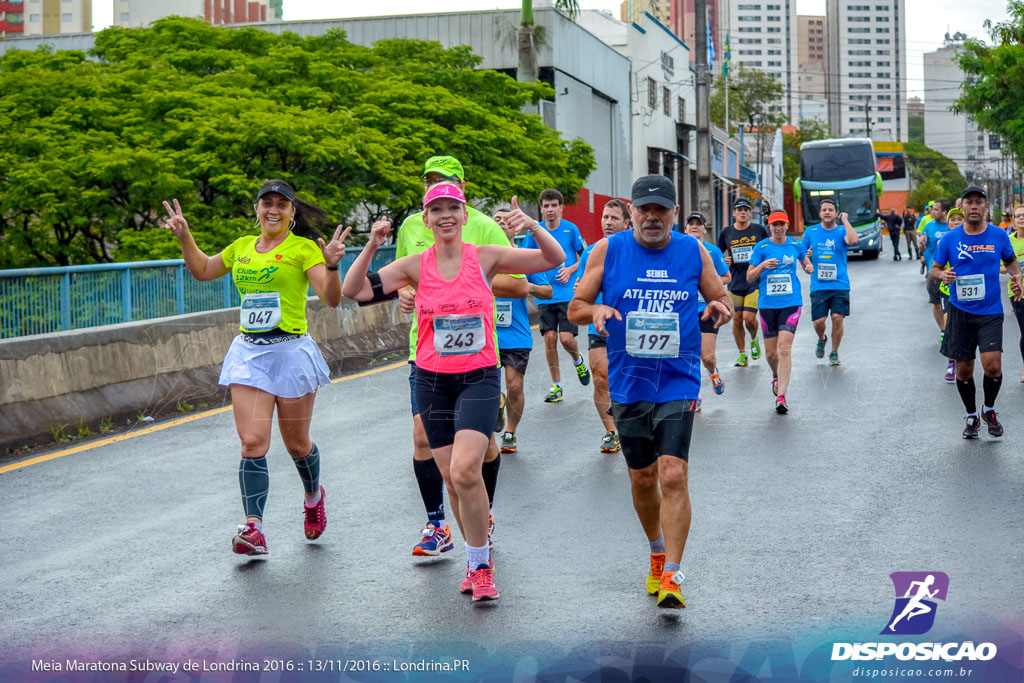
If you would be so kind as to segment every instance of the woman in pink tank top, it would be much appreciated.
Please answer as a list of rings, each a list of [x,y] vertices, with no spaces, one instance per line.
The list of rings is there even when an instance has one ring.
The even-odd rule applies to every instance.
[[[435,245],[420,254],[406,256],[373,273],[367,273],[371,259],[390,231],[390,222],[385,219],[375,222],[368,243],[347,272],[342,289],[345,296],[363,303],[390,300],[389,294],[409,285],[416,288],[415,304],[418,326],[416,399],[431,450],[447,486],[451,507],[466,544],[467,570],[459,590],[473,595],[473,600],[493,600],[499,597],[493,581],[493,566],[487,542],[489,508],[482,473],[484,455],[493,430],[500,399],[500,388],[491,279],[498,273],[533,273],[548,270],[563,262],[566,256],[557,241],[518,207],[517,198],[512,199],[513,210],[505,220],[532,233],[541,249],[521,249],[492,245],[475,246],[462,241],[462,229],[468,219],[465,198],[457,185],[442,184],[431,187],[423,199],[425,225],[434,232]]]

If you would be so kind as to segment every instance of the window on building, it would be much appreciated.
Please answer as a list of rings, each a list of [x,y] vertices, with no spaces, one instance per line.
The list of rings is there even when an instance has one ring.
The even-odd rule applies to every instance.
[[[871,84],[852,83],[854,84],[848,84],[851,89],[871,89]]]
[[[887,72],[876,72],[876,77],[880,79],[886,79],[891,78],[891,74]]]
[[[760,61],[752,61],[750,62],[746,62],[746,65],[749,66],[760,67],[764,64]]]
[[[890,44],[890,40],[888,39],[883,39],[879,38],[874,41],[878,44]]]
[[[880,111],[891,111],[891,106],[879,106],[876,108]]]
[[[745,5],[738,5],[738,10],[761,11],[761,5],[755,5],[747,4]]]
[[[882,12],[889,11],[889,7],[885,5],[876,5],[875,8],[876,11],[880,11]]]
[[[668,87],[663,87],[662,90],[663,98],[662,96],[663,104],[663,113],[667,116],[671,118],[672,114],[671,103],[671,95],[670,91]]]
[[[891,52],[890,50],[876,50],[874,54],[884,56],[889,56]]]
[[[878,95],[875,97],[879,100],[891,100],[893,96],[889,95]]]
[[[770,49],[766,51],[768,55],[781,55],[781,50],[775,49]]]
[[[848,33],[868,33],[870,32],[870,28],[856,28],[850,27],[852,28],[848,28]]]
[[[758,27],[747,27],[741,26],[737,28],[739,33],[760,33],[762,28]]]
[[[781,27],[767,27],[765,31],[768,33],[780,33],[781,31]]]
[[[72,17],[72,13],[62,13],[61,17],[61,21],[64,22],[70,22],[73,20]]]
[[[891,84],[892,83],[876,83],[877,89],[892,89]]]
[[[861,23],[870,21],[870,17],[864,16],[852,16],[848,17],[848,21],[856,23],[859,22]]]
[[[120,21],[125,22],[131,21],[130,20],[130,13],[128,12],[121,12],[120,15]]]
[[[762,19],[758,16],[740,16],[737,21],[744,22],[757,22]]]
[[[851,72],[849,75],[850,78],[870,78],[871,76],[870,72]]]
[[[781,17],[777,16],[767,16],[766,19],[770,22],[779,22],[781,21]]]
[[[849,50],[848,53],[849,56],[857,56],[870,55],[871,50]]]
[[[879,22],[889,22],[890,18],[887,16],[876,16],[875,19]]]
[[[682,124],[685,120],[685,109],[686,111],[685,102],[685,98],[679,97],[677,101],[678,103],[678,121]]]
[[[887,123],[892,121],[891,117],[880,117],[876,119],[876,122],[881,123]]]
[[[769,38],[764,41],[768,44],[779,44],[781,43],[781,39],[775,38]]]
[[[754,55],[758,56],[762,55],[762,50],[738,50],[738,54],[742,56],[749,56]]]
[[[849,62],[850,66],[862,67],[863,66],[871,66],[871,62],[869,61],[853,61]]]
[[[877,33],[889,33],[890,31],[888,27],[879,27],[875,29]]]
[[[647,78],[648,100],[649,109],[654,110],[657,106],[657,93],[655,81],[649,77]]]
[[[888,61],[878,61],[877,63],[876,61],[876,66],[881,67],[888,67],[892,64]]]
[[[41,15],[38,13],[31,13],[29,16],[29,21],[32,22],[37,22],[41,21]]]
[[[782,65],[781,61],[773,61],[769,60],[768,62],[767,60],[767,66],[770,67],[778,67]]]
[[[769,10],[780,10],[782,6],[778,5],[766,5],[766,9]]]

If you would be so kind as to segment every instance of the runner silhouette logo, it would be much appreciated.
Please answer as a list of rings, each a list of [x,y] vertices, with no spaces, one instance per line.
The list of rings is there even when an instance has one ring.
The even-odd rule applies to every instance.
[[[890,576],[893,582],[896,596],[894,609],[886,627],[880,634],[920,635],[928,632],[933,627],[937,605],[936,600],[946,600],[949,584],[949,576],[943,572],[933,571],[931,572],[894,572]]]

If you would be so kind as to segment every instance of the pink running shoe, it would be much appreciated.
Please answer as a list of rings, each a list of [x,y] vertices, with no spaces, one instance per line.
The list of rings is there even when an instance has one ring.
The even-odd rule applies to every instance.
[[[473,584],[471,574],[468,563],[467,562],[467,567],[465,579],[460,584],[460,592],[464,594],[468,594],[473,592]],[[494,563],[493,556],[489,563],[493,575]]]
[[[325,508],[325,489],[321,484],[319,487],[320,495],[320,499],[317,504],[311,507],[304,504],[304,513],[305,517],[304,524],[305,535],[307,539],[316,539],[320,537],[324,531],[327,523]]]
[[[497,600],[500,596],[494,585],[493,573],[493,569],[489,567],[485,567],[471,572],[470,576],[472,583],[472,589],[473,601]]]
[[[265,538],[261,531],[256,528],[254,522],[246,522],[245,524],[238,527],[238,532],[232,540],[232,548],[235,553],[246,555],[262,555],[268,553]]]

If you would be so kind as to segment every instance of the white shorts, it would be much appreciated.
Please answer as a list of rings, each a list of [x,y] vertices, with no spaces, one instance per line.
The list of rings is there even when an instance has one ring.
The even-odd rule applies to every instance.
[[[307,334],[296,339],[269,345],[255,345],[246,341],[240,335],[235,337],[225,357],[219,379],[219,385],[239,384],[254,387],[278,397],[289,398],[298,398],[315,391],[321,386],[329,384],[329,371],[319,347]]]

